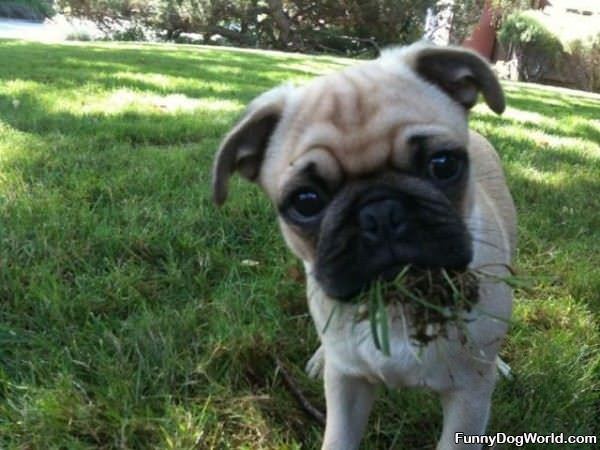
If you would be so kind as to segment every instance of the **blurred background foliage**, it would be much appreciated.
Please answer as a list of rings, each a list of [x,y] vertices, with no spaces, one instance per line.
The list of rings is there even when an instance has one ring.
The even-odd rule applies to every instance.
[[[68,17],[91,20],[103,31],[107,40],[161,40],[189,43],[217,44],[312,53],[317,52],[371,56],[378,53],[380,48],[387,45],[413,42],[423,36],[428,12],[434,15],[441,10],[450,10],[454,17],[452,27],[453,42],[460,42],[478,21],[486,0],[444,1],[426,0],[183,0],[0,0],[0,17],[11,17],[38,20],[60,13]],[[514,4],[517,0],[497,0]],[[80,32],[77,39],[83,40]]]
[[[387,44],[412,42],[422,35],[427,9],[435,6],[435,0],[346,0],[340,1],[284,0],[59,0],[56,7],[73,16],[90,19],[108,28],[116,21],[130,21],[131,37],[135,39],[142,29],[157,30],[162,38],[179,42],[194,41],[209,43],[224,43],[238,46],[308,52],[358,53],[371,51]]]
[[[188,43],[219,44],[310,53],[326,53],[373,56],[383,47],[393,44],[405,44],[420,39],[425,32],[427,18],[446,10],[452,18],[449,42],[460,44],[477,23],[486,4],[485,0],[280,0],[7,0],[0,0],[0,17],[12,17],[39,20],[59,13],[71,18],[85,19],[93,22],[103,31],[105,40],[127,40],[131,41],[160,40]],[[514,11],[531,6],[531,0],[487,0],[503,11]],[[86,37],[83,31],[72,37],[77,40],[92,40],[93,36]]]

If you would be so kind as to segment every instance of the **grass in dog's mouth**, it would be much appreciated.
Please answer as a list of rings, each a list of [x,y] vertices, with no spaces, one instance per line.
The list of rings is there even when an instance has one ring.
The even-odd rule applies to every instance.
[[[471,311],[478,301],[479,282],[484,278],[495,278],[514,287],[522,285],[520,279],[514,276],[498,277],[481,270],[469,269],[461,271],[446,269],[421,269],[408,265],[391,281],[376,281],[369,290],[360,295],[356,301],[365,307],[360,307],[356,321],[369,320],[373,339],[375,346],[386,355],[390,356],[389,329],[390,322],[388,315],[397,309],[388,308],[391,304],[401,306],[397,310],[410,328],[410,338],[418,344],[425,345],[436,338],[446,336],[449,325],[463,326],[465,321],[465,314]]]

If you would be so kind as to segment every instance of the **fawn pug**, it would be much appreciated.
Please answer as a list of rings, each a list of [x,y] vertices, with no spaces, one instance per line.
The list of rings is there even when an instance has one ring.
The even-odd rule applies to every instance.
[[[224,139],[215,160],[213,178],[214,199],[219,206],[226,200],[228,179],[235,172],[260,185],[277,210],[279,224],[287,245],[305,264],[309,308],[322,344],[310,362],[313,371],[322,365],[327,409],[323,449],[358,449],[373,402],[376,384],[426,387],[440,393],[445,421],[437,449],[477,448],[455,443],[455,433],[482,434],[486,427],[496,375],[496,359],[511,314],[512,296],[510,288],[496,278],[506,275],[516,244],[516,213],[497,154],[488,141],[468,128],[468,114],[481,93],[489,108],[499,114],[506,108],[502,88],[488,64],[474,53],[463,49],[418,43],[407,47],[386,50],[380,57],[313,80],[302,86],[282,85],[260,95]],[[422,345],[411,339],[411,308],[389,314],[390,354],[383,354],[375,344],[368,320],[357,320],[359,305],[351,300],[377,280],[392,278],[408,265],[425,269],[438,268],[460,271],[482,266],[493,276],[480,280],[477,289],[477,307],[464,312],[461,326],[449,324],[445,333]]]

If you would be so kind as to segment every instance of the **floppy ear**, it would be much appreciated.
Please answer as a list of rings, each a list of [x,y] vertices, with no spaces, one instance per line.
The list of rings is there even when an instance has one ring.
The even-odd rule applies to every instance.
[[[468,110],[476,104],[479,91],[483,94],[485,101],[492,111],[500,115],[505,110],[505,101],[502,88],[496,76],[487,62],[476,53],[462,48],[447,47],[424,46],[416,53],[413,67],[417,73],[446,92],[449,96],[462,105]]]
[[[228,192],[228,181],[233,172],[237,171],[244,177],[252,181],[256,180],[259,174],[265,151],[268,145],[269,140],[281,116],[287,95],[291,88],[287,86],[280,86],[264,93],[251,102],[243,116],[223,140],[216,156],[213,169],[213,198],[216,204],[221,205],[225,202]]]

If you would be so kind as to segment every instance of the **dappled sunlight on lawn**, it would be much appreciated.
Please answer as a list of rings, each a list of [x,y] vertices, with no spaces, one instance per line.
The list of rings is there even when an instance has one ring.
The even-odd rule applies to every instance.
[[[482,129],[486,130],[486,133],[509,137],[516,141],[528,142],[535,145],[534,151],[547,152],[551,153],[558,150],[569,152],[590,158],[600,158],[600,148],[595,140],[582,137],[577,137],[578,133],[572,131],[572,127],[559,126],[558,123],[553,127],[547,120],[541,121],[537,124],[533,122],[520,121],[522,122],[504,120],[501,127],[497,128],[485,125],[485,121],[480,121],[476,119],[474,124],[483,123]],[[561,129],[570,129],[567,136]],[[524,134],[524,128],[528,129]],[[585,135],[579,132],[579,136]]]
[[[558,170],[544,170],[531,165],[526,166],[522,165],[511,165],[509,170],[511,175],[512,176],[524,178],[528,180],[551,188],[558,189],[565,188],[573,182],[572,176],[571,172]],[[594,180],[593,179],[590,175],[590,180]]]
[[[141,112],[151,110],[156,110],[167,113],[187,112],[197,110],[221,112],[239,112],[244,106],[242,103],[230,100],[214,98],[191,98],[182,94],[170,94],[165,96],[155,95],[122,89],[113,92],[105,98],[98,98],[95,102],[82,104],[81,113],[84,114],[91,112],[109,114],[116,114],[125,111],[136,111]]]

